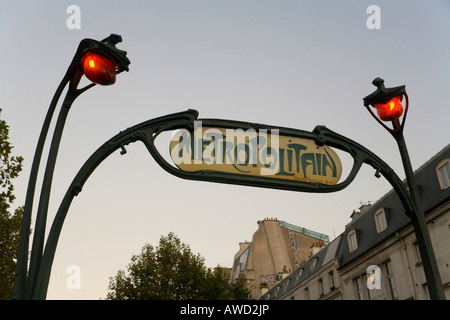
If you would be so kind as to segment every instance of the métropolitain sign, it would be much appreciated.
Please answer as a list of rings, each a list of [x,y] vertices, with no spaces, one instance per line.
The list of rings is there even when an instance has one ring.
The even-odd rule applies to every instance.
[[[300,181],[330,185],[337,185],[342,173],[342,166],[339,158],[335,151],[325,145],[319,146],[311,139],[279,135],[279,130],[253,129],[203,127],[201,121],[194,121],[194,131],[182,129],[176,131],[172,136],[170,143],[170,155],[177,168],[187,172],[207,171],[224,172],[242,175],[260,176],[278,179]]]

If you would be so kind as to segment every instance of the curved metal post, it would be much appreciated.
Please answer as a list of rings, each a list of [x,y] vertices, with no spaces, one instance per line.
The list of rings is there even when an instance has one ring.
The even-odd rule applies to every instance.
[[[46,116],[38,141],[33,160],[27,189],[21,226],[16,268],[16,275],[13,295],[14,299],[23,299],[25,294],[27,278],[29,242],[31,223],[32,209],[37,178],[40,163],[46,138],[48,132],[55,108],[64,88],[65,88],[70,79],[69,72],[67,72],[58,87],[53,97]]]
[[[413,210],[410,216],[415,233],[420,254],[422,258],[424,272],[426,277],[429,295],[432,300],[446,300],[445,294],[429,232],[421,202],[411,163],[403,133],[406,119],[409,108],[409,99],[404,85],[392,88],[386,88],[384,85],[384,80],[380,78],[375,78],[372,83],[378,88],[373,93],[363,98],[364,105],[374,119],[392,135],[397,143],[402,160],[403,165],[409,190],[408,195],[411,201]],[[392,99],[397,98],[402,101],[403,96],[405,99],[403,119],[401,113],[392,113],[389,117],[385,118],[376,115],[370,106],[376,109],[380,108]],[[392,127],[387,126],[384,122],[391,121]],[[395,104],[390,107],[390,112]]]
[[[392,133],[398,145],[402,160],[408,185],[410,197],[414,208],[411,218],[418,246],[427,283],[428,290],[431,300],[446,300],[444,289],[432,243],[421,202],[410,159],[405,140],[402,131]]]
[[[40,266],[43,251],[48,208],[52,182],[58,151],[64,127],[71,105],[80,93],[74,90],[69,89],[62,105],[57,121],[51,144],[45,172],[40,197],[39,204],[36,217],[36,221],[29,267],[28,278],[26,285],[25,297],[29,298],[33,295],[34,285],[36,281],[37,273]]]
[[[47,239],[41,265],[32,299],[45,299],[47,292],[51,269],[58,241],[66,215],[74,197],[80,193],[84,184],[92,173],[106,158],[117,150],[121,148],[124,155],[125,146],[136,141],[151,138],[153,133],[158,130],[160,126],[169,126],[173,129],[184,126],[196,117],[197,111],[193,111],[184,112],[158,118],[148,121],[128,129],[118,134],[103,145],[87,160],[74,179],[66,193],[56,214]]]
[[[112,34],[100,42],[92,39],[85,39],[81,41],[64,77],[57,89],[53,97],[46,116],[40,135],[33,160],[26,196],[17,256],[16,275],[13,295],[13,299],[29,299],[35,295],[35,284],[42,257],[49,199],[50,195],[52,178],[58,150],[68,112],[73,102],[80,94],[96,85],[92,83],[80,89],[77,88],[83,72],[80,62],[84,54],[91,51],[100,53],[113,61],[116,67],[116,74],[127,71],[130,63],[125,51],[119,50],[114,46],[123,40],[119,35]],[[64,89],[69,83],[69,88],[59,114],[55,129],[49,154],[39,203],[34,232],[29,271],[28,268],[28,255],[32,210],[37,177],[43,150],[50,124],[58,101]]]

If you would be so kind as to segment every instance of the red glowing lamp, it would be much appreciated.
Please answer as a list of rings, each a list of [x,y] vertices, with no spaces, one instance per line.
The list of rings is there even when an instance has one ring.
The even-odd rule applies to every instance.
[[[84,55],[82,62],[83,70],[86,77],[93,82],[100,85],[111,85],[115,83],[116,77],[116,66],[113,61],[106,57],[96,53],[90,52]]]
[[[391,132],[397,132],[402,131],[408,108],[408,97],[404,85],[387,89],[384,85],[384,79],[377,78],[372,82],[378,89],[363,99],[364,105],[375,119]],[[393,128],[389,129],[383,122],[392,122]],[[372,111],[370,107],[376,108],[377,115]],[[402,104],[403,98],[405,98],[405,105]],[[401,124],[400,119],[403,115],[402,122]]]
[[[377,111],[378,117],[383,121],[393,121],[400,118],[402,116],[404,109],[402,104],[403,96],[396,96],[390,100],[386,103],[382,104],[383,103],[374,104],[375,107]]]

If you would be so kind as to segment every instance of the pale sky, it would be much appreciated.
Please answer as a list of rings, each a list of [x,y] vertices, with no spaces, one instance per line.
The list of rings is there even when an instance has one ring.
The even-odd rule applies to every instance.
[[[361,99],[376,89],[371,83],[375,77],[384,78],[386,87],[405,85],[410,99],[405,136],[415,170],[449,143],[450,35],[450,1],[420,1],[255,1],[42,1],[2,0],[0,4],[0,104],[3,119],[9,124],[14,153],[25,158],[23,173],[15,182],[18,207],[23,204],[32,160],[38,138],[51,98],[71,61],[80,41],[85,38],[100,40],[113,33],[121,34],[123,41],[117,47],[127,51],[131,63],[129,72],[120,74],[113,86],[92,88],[77,99],[71,109],[62,140],[53,182],[48,228],[63,196],[80,167],[96,149],[120,131],[149,119],[191,108],[198,110],[201,118],[215,118],[246,121],[312,131],[316,125],[323,125],[365,146],[389,164],[403,180],[404,175],[400,157],[394,139],[367,113]],[[372,168],[365,166],[351,185],[341,192],[330,194],[311,194],[182,180],[161,169],[140,142],[127,147],[128,153],[121,157],[118,151],[101,164],[72,203],[59,240],[48,291],[48,299],[100,299],[106,296],[109,278],[128,265],[133,254],[138,254],[146,242],[157,246],[159,238],[173,232],[196,253],[200,253],[210,268],[219,265],[231,267],[240,242],[251,239],[259,220],[272,217],[334,237],[343,232],[353,210],[358,208],[361,202],[376,201],[392,188],[384,179],[376,179]],[[69,289],[66,284],[68,267],[76,265],[81,272],[81,288]],[[80,7],[80,29],[69,29],[66,24],[70,4]],[[372,14],[366,11],[371,4],[380,7],[380,29],[368,29],[366,22]],[[168,148],[169,136],[160,140],[161,148]],[[344,160],[344,169],[350,169]]]

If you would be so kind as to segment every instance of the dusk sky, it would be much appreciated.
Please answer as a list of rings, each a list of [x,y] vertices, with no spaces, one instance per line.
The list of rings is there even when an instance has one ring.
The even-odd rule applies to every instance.
[[[1,116],[9,125],[14,154],[25,158],[22,174],[15,182],[16,206],[23,205],[32,161],[40,131],[53,94],[64,75],[81,40],[87,38],[101,40],[113,33],[121,35],[124,41],[116,46],[128,52],[130,71],[119,74],[113,86],[96,86],[79,97],[71,108],[61,143],[53,183],[47,230],[69,185],[82,165],[96,149],[119,132],[149,119],[189,109],[197,109],[200,118],[214,118],[245,121],[312,131],[316,125],[323,125],[367,147],[391,166],[401,179],[405,177],[400,156],[395,141],[366,111],[362,99],[376,89],[372,84],[374,77],[384,78],[386,87],[406,85],[410,104],[404,132],[414,170],[449,144],[450,89],[450,2],[445,0],[351,1],[250,0],[128,1],[42,1],[2,0],[0,4],[0,100]],[[368,202],[374,203],[392,188],[386,180],[375,178],[372,167],[364,166],[353,183],[343,191],[329,194],[312,194],[184,180],[171,175],[159,167],[140,142],[128,146],[126,156],[116,152],[101,164],[72,203],[59,240],[48,291],[48,299],[98,299],[106,297],[109,278],[128,265],[133,254],[138,254],[146,242],[157,247],[160,237],[173,232],[196,253],[203,256],[208,267],[222,266],[231,267],[240,242],[251,241],[259,220],[271,217],[328,235],[331,240],[343,232],[353,210]],[[71,289],[66,286],[69,266],[77,266],[81,272],[81,288]],[[78,28],[71,28],[72,13],[66,11],[73,4],[80,9]],[[373,12],[366,9],[375,4],[380,10],[378,29],[372,27]],[[170,135],[161,137],[158,146],[168,150]],[[38,188],[41,184],[46,158],[42,158]],[[343,154],[344,173],[351,166]],[[46,146],[50,144],[52,126]]]

